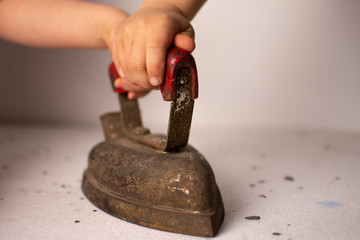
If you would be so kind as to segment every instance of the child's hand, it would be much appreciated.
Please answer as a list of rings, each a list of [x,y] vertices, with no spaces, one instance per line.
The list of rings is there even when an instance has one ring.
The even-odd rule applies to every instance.
[[[27,45],[41,47],[109,48],[112,53],[113,59],[121,78],[116,80],[116,84],[121,86],[124,90],[129,91],[128,98],[134,98],[142,96],[152,89],[160,85],[163,80],[165,61],[167,50],[172,43],[181,48],[191,52],[195,49],[193,29],[189,22],[196,14],[206,0],[145,0],[140,9],[130,17],[122,10],[109,6],[83,1],[13,0],[0,0],[0,38]]]
[[[159,86],[163,80],[167,50],[172,43],[185,50],[192,52],[195,48],[194,37],[194,31],[189,21],[178,7],[169,3],[160,3],[155,6],[145,2],[138,11],[126,19],[122,25],[113,31],[111,51],[113,56],[113,60],[121,78],[114,83],[125,90],[129,91],[129,98],[134,98],[143,96],[150,90]]]

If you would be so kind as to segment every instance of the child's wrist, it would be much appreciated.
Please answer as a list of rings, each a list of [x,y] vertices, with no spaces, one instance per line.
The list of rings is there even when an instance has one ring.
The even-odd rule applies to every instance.
[[[109,14],[107,18],[104,23],[102,35],[102,38],[104,43],[109,50],[112,51],[113,45],[113,43],[115,40],[116,35],[124,21],[126,20],[129,15],[123,11],[118,9],[114,9],[113,11],[109,12]]]
[[[179,6],[170,1],[164,0],[145,0],[141,6],[140,9],[155,9],[164,10],[168,13],[173,12],[180,14],[190,21],[190,20]]]
[[[158,8],[171,9],[181,14],[189,21],[191,21],[198,11],[206,1],[207,0],[144,0],[142,6],[149,6]]]

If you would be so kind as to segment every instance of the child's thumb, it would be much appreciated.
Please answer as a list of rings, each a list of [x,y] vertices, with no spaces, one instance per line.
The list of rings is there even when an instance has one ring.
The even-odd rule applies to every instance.
[[[176,34],[174,38],[174,45],[180,48],[190,52],[194,51],[195,47],[194,36],[194,31],[192,27],[189,27],[186,31]]]

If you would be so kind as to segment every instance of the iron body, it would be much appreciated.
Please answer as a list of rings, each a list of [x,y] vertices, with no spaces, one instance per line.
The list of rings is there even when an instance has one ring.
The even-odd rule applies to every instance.
[[[187,144],[189,135],[194,102],[193,98],[197,96],[197,83],[194,85],[194,71],[189,66],[189,60],[186,58],[186,64],[181,64],[176,71],[176,61],[173,65],[175,72],[175,83],[166,93],[166,87],[162,87],[164,97],[172,101],[167,136],[150,134],[150,131],[142,126],[137,100],[129,100],[124,93],[119,93],[119,98],[122,112],[105,114],[101,118],[106,141],[99,143],[90,151],[88,167],[84,173],[82,185],[83,192],[92,203],[107,213],[124,220],[141,225],[162,230],[198,236],[213,236],[218,232],[224,217],[224,209],[220,192],[216,184],[214,173],[205,158],[194,148]],[[111,75],[113,80],[118,76]],[[169,80],[174,81],[173,76]],[[174,90],[175,94],[169,94]],[[190,66],[194,64],[190,61]]]

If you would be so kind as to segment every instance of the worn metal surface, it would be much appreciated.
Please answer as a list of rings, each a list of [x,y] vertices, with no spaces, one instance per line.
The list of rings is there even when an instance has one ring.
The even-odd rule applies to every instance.
[[[111,112],[113,113],[108,113],[103,115],[100,117],[104,134],[106,140],[107,140],[115,139],[126,136],[123,130],[122,121],[121,122],[122,114],[119,112]]]
[[[125,93],[119,93],[119,97],[122,113],[114,113],[103,115],[101,118],[106,140],[93,148],[89,157],[89,165],[84,174],[82,186],[83,191],[89,200],[96,206],[112,215],[130,222],[153,228],[180,233],[201,236],[214,236],[221,226],[224,216],[224,208],[220,193],[216,183],[214,173],[205,158],[195,149],[187,144],[189,136],[195,95],[197,96],[197,78],[194,74],[195,65],[191,62],[192,56],[188,54],[181,58],[182,51],[172,49],[176,61],[172,61],[171,54],[167,58],[173,68],[167,90],[175,90],[175,94],[170,94],[172,100],[167,135],[154,135],[147,129],[142,126],[137,100],[129,100]],[[114,80],[118,77],[112,72],[115,68],[110,66],[110,77]],[[176,67],[176,62],[185,61],[180,67]]]
[[[140,116],[140,112],[137,99],[135,99],[131,100],[127,98],[127,94],[118,94],[121,110],[122,113],[121,118],[122,125],[125,132],[130,132],[135,128],[142,127],[142,121]]]
[[[85,194],[93,204],[112,215],[130,222],[163,230],[199,236],[214,236],[220,227],[224,214],[222,200],[216,184],[214,175],[210,166],[203,156],[189,145],[177,153],[164,153],[147,146],[139,144],[126,138],[106,141],[93,148],[89,160],[89,166],[84,175],[82,188]]]
[[[119,94],[120,104],[121,106],[124,126],[127,137],[141,143],[152,147],[162,151],[176,151],[181,148],[186,146],[189,138],[194,104],[194,100],[191,98],[192,94],[192,90],[191,73],[190,69],[183,67],[178,73],[176,81],[176,94],[174,99],[171,103],[167,137],[152,135],[149,130],[142,127],[140,117],[140,111],[134,109],[137,105],[137,100],[130,100],[123,94]],[[134,127],[128,127],[132,123]],[[140,122],[140,125],[135,123]]]

